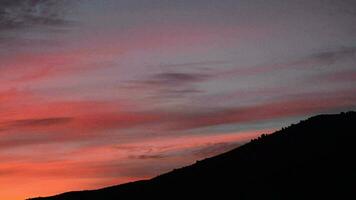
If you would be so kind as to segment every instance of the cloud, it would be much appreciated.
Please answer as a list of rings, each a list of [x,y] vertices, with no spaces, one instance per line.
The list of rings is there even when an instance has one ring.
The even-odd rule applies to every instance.
[[[13,100],[18,99],[19,95],[20,97],[22,93],[14,89],[9,89],[1,91],[0,92],[0,103],[3,104],[10,101],[15,101]]]
[[[341,60],[349,58],[352,58],[356,56],[356,47],[343,47],[335,50],[333,50],[325,51],[313,54],[314,55],[312,55],[305,59],[307,60],[311,60],[312,61],[319,62],[322,64],[333,64],[338,61]]]
[[[317,82],[324,81],[322,82],[331,83],[338,83],[351,82],[355,82],[356,80],[356,70],[344,70],[346,71],[342,71],[336,72],[319,74],[315,76],[314,77],[314,81]]]
[[[101,136],[95,133],[105,130],[118,129],[127,129],[147,123],[156,119],[150,114],[129,112],[121,110],[120,106],[118,102],[77,101],[69,101],[47,102],[22,92],[14,90],[0,92],[0,108],[2,112],[0,114],[0,148],[10,148],[19,147],[24,145],[41,144],[49,144],[55,142],[61,143],[66,142],[70,142],[83,140],[88,141]]]
[[[312,68],[317,66],[330,65],[334,64],[337,62],[344,61],[351,58],[355,58],[356,54],[356,47],[343,47],[335,49],[317,52],[301,58],[292,60],[287,62],[283,62],[279,63],[245,67],[242,68],[240,67],[230,70],[218,72],[215,77],[220,79],[232,76],[244,76],[259,75],[265,73],[269,73],[278,71],[283,70],[293,70],[298,69],[303,70]]]
[[[105,45],[96,43],[92,48],[80,46],[64,50],[44,52],[39,52],[35,51],[25,52],[20,51],[6,56],[0,56],[2,60],[0,64],[0,81],[7,81],[13,84],[20,83],[25,83],[50,79],[55,77],[57,78],[66,77],[69,75],[77,75],[96,70],[103,70],[103,65],[112,64],[113,58],[109,55],[119,55],[122,50],[115,49],[111,49]],[[57,44],[49,42],[48,45],[52,45]]]
[[[167,126],[171,129],[182,130],[230,124],[242,124],[261,121],[265,121],[289,117],[294,117],[302,115],[317,113],[321,111],[330,110],[337,108],[342,108],[352,106],[356,98],[355,92],[354,88],[349,90],[337,91],[333,92],[305,93],[302,94],[285,96],[274,100],[253,105],[238,107],[216,108],[210,110],[186,113],[176,113],[176,118],[171,119],[172,123],[167,122]]]
[[[189,84],[199,82],[206,80],[209,76],[204,74],[192,73],[172,72],[167,72],[163,73],[159,73],[151,76],[149,80],[144,81],[144,83],[153,85],[166,86],[176,86]]]
[[[157,154],[155,155],[143,155],[133,156],[129,156],[129,158],[134,159],[142,159],[140,160],[144,159],[142,160],[149,159],[161,159],[166,157],[165,155],[161,155]]]
[[[217,133],[213,135],[195,135],[191,136],[162,138],[162,140],[150,139],[139,142],[137,141],[123,145],[118,148],[109,145],[99,146],[86,146],[78,148],[73,151],[63,151],[66,147],[62,145],[52,146],[35,147],[30,150],[26,149],[26,153],[32,153],[31,157],[25,156],[18,150],[19,156],[16,152],[11,155],[18,157],[15,159],[7,159],[0,167],[0,174],[2,178],[11,177],[20,177],[27,179],[42,177],[36,181],[42,181],[48,178],[55,178],[57,185],[59,182],[68,183],[74,180],[86,179],[93,183],[97,183],[104,179],[116,184],[128,181],[128,179],[133,180],[152,177],[161,173],[193,162],[198,158],[200,159],[202,155],[210,156],[214,153],[220,152],[228,150],[221,145],[224,143],[238,143],[246,141],[260,134],[261,131],[251,131],[253,132],[229,133]],[[47,151],[52,151],[52,158],[48,157]],[[59,150],[54,152],[52,148]],[[0,158],[3,158],[0,153]]]
[[[50,118],[32,119],[19,120],[7,122],[7,127],[34,127],[49,126],[68,123],[72,120],[72,118],[66,117],[59,117],[55,118]]]
[[[0,56],[2,60],[6,58],[9,53],[18,54],[22,51],[29,51],[33,52],[37,49],[46,49],[56,46],[63,45],[63,41],[58,40],[57,36],[73,29],[71,28],[79,23],[73,19],[69,18],[69,10],[73,8],[76,1],[62,0],[0,0]]]
[[[21,28],[33,26],[61,26],[71,24],[71,21],[64,19],[63,14],[64,11],[62,6],[65,1],[47,0],[2,0],[0,3],[0,30],[16,29]]]
[[[192,62],[181,63],[173,64],[163,64],[159,65],[160,67],[165,68],[183,68],[200,67],[218,66],[222,65],[227,64],[229,63],[225,61],[218,61],[210,60],[212,61],[208,61]]]
[[[323,111],[352,106],[356,98],[354,89],[340,91],[312,93],[307,93],[296,95],[283,96],[278,99],[271,100],[252,105],[220,108],[196,108],[187,106],[186,109],[170,110],[134,111],[127,110],[117,102],[57,102],[47,103],[39,102],[8,110],[7,112],[0,116],[1,141],[0,148],[12,148],[26,145],[43,144],[80,142],[90,142],[94,144],[98,144],[103,143],[108,144],[112,143],[112,139],[116,139],[124,137],[128,137],[139,140],[142,134],[126,136],[130,131],[145,130],[144,134],[148,133],[147,137],[171,135],[179,136],[190,134],[189,131],[194,131],[201,128],[227,125],[232,124],[237,126],[262,121],[274,120],[289,117],[296,117],[301,115],[318,113]],[[0,95],[0,100],[4,103],[14,98],[17,99],[22,97],[17,97],[19,93],[8,91]],[[135,156],[143,158],[158,158],[156,154],[144,152]],[[26,101],[37,102],[29,99]],[[155,133],[151,136],[149,136],[151,132]],[[5,106],[9,109],[12,106]]]
[[[193,72],[179,72],[173,71],[175,72],[163,72],[154,74],[147,77],[146,79],[142,80],[133,81],[129,82],[129,88],[140,89],[147,93],[147,92],[151,93],[152,97],[156,97],[165,99],[166,98],[178,98],[185,97],[188,95],[198,94],[204,92],[200,89],[198,89],[197,84],[207,81],[211,78],[211,75],[203,73]]]
[[[334,15],[337,14],[344,14],[354,16],[356,15],[356,5],[355,1],[351,0],[345,0],[339,1],[327,0],[329,1],[324,1],[324,2],[323,6],[327,6],[329,8],[330,14]]]

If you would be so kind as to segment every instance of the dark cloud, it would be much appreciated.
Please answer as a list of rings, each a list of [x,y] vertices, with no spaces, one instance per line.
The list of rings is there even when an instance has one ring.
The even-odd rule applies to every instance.
[[[186,67],[189,68],[193,67],[197,67],[212,66],[227,64],[229,63],[225,61],[215,61],[211,60],[213,61],[209,61],[193,62],[182,63],[174,64],[163,64],[159,66],[162,67],[170,67],[175,68],[180,67],[178,68],[184,67],[182,68]]]
[[[74,139],[76,137],[72,135],[72,138],[66,138],[65,135],[53,134],[53,132],[44,132],[45,128],[57,125],[62,125],[71,122],[73,118],[59,117],[57,118],[52,118],[32,119],[18,120],[0,123],[0,132],[8,132],[10,133],[3,135],[0,139],[0,149],[13,148],[20,146],[30,145],[37,144],[42,144],[54,142],[62,142],[70,139]],[[14,130],[30,129],[32,128],[36,128],[36,132],[31,132],[31,134],[24,134],[22,131],[18,133],[14,132],[9,132]]]
[[[342,62],[348,59],[356,58],[356,47],[341,47],[336,49],[320,51],[297,59],[285,62],[247,67],[243,68],[238,67],[234,69],[220,72],[215,75],[216,78],[224,78],[232,76],[236,77],[237,76],[246,76],[257,75],[266,73],[270,73],[282,70],[301,69],[301,70],[305,69],[309,69],[313,67],[327,65],[331,65],[337,62]]]
[[[185,96],[197,94],[205,92],[202,90],[200,90],[192,88],[181,89],[177,89],[167,88],[169,89],[161,90],[162,94],[162,97],[169,98],[174,98],[185,97]]]
[[[342,48],[334,50],[317,53],[310,56],[309,59],[315,59],[325,64],[334,64],[336,61],[349,58],[354,57],[356,56],[356,47],[342,47]]]
[[[56,117],[54,118],[49,118],[33,119],[15,120],[16,121],[5,122],[3,123],[1,128],[0,131],[3,130],[1,131],[12,129],[20,128],[33,127],[37,127],[50,126],[55,125],[68,123],[72,121],[74,119],[67,117]]]
[[[278,100],[277,99],[272,101],[250,106],[240,107],[230,107],[212,109],[200,112],[176,114],[176,116],[171,115],[171,121],[173,121],[171,129],[184,130],[213,126],[232,124],[239,124],[270,120],[279,119],[286,117],[294,117],[305,114],[315,114],[321,111],[336,108],[340,108],[352,106],[355,100],[356,100],[355,89],[348,90],[333,92],[313,92],[286,96]]]
[[[341,14],[352,15],[352,16],[356,15],[356,2],[353,0],[338,0],[340,1],[328,0],[327,1],[323,0],[324,6],[327,6],[330,15]]]
[[[12,125],[15,126],[48,126],[52,125],[68,123],[68,122],[72,121],[72,118],[66,117],[58,117],[56,118],[48,118],[38,119],[34,119],[18,120],[13,122]]]
[[[356,70],[354,69],[350,70],[344,70],[344,71],[328,73],[318,74],[312,77],[314,78],[309,82],[318,83],[322,82],[325,83],[340,83],[351,82],[355,82],[356,80]]]
[[[152,97],[165,98],[175,98],[186,97],[187,95],[191,95],[196,94],[204,92],[198,88],[196,84],[209,80],[212,76],[208,74],[201,73],[195,72],[163,72],[148,76],[145,80],[140,81],[136,81],[130,82],[132,88],[145,90],[143,91],[151,93]]]
[[[12,169],[1,169],[0,172],[0,177],[14,174],[16,173],[16,170]]]
[[[161,97],[170,98],[174,98],[185,97],[185,96],[204,92],[198,89],[194,84],[205,81],[212,76],[204,74],[198,73],[193,73],[171,72],[167,73],[162,73],[156,74],[150,77],[150,79],[145,81],[145,84],[153,86],[153,88],[157,88],[159,93],[158,95]]]
[[[168,156],[161,154],[156,154],[154,155],[136,155],[138,156],[134,155],[128,157],[131,159],[138,159],[142,160],[149,159],[160,159],[165,158]]]
[[[170,72],[165,72],[167,73],[161,73],[153,75],[149,80],[145,81],[145,83],[154,85],[171,86],[184,85],[203,81],[210,77],[209,75],[194,73],[171,72]]]
[[[16,29],[21,28],[37,26],[58,26],[67,25],[73,22],[64,19],[64,14],[65,10],[64,5],[69,2],[66,0],[9,0],[2,0],[0,3],[0,30]]]
[[[5,36],[1,36],[1,33],[0,36],[0,45],[8,50],[11,48],[15,48],[15,49],[19,48],[24,47],[32,48],[40,46],[41,47],[48,47],[56,45],[56,46],[60,46],[61,44],[60,42],[51,40],[49,39],[39,39],[23,38],[19,39],[18,37],[14,36],[9,36],[11,35]]]
[[[326,50],[321,51],[311,54],[310,55],[291,62],[279,65],[276,65],[277,67],[278,68],[298,66],[302,66],[301,67],[305,66],[307,67],[317,65],[330,65],[336,63],[334,62],[342,61],[346,59],[352,58],[356,56],[356,47],[355,47],[349,46],[351,47],[342,47]]]

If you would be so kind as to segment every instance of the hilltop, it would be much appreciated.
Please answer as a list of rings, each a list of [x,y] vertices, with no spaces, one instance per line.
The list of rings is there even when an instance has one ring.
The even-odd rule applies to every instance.
[[[31,200],[79,200],[144,199],[189,199],[194,198],[245,199],[307,199],[316,198],[355,199],[356,179],[356,164],[355,160],[356,146],[355,142],[356,136],[356,111],[338,114],[328,115],[319,115],[282,129],[269,135],[263,135],[242,146],[228,152],[198,162],[194,164],[162,175],[149,180],[139,181],[97,190],[87,191],[70,192],[46,198],[36,198]]]

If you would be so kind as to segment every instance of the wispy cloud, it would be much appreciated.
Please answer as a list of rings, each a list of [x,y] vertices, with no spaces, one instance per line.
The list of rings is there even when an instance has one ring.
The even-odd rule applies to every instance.
[[[334,83],[343,83],[352,82],[356,81],[356,70],[342,70],[344,71],[337,72],[325,73],[316,75],[312,78],[314,78],[314,82]]]
[[[356,47],[342,47],[337,49],[336,49],[317,52],[301,58],[285,62],[270,64],[254,66],[242,67],[238,66],[237,68],[230,70],[219,72],[216,75],[217,78],[224,78],[233,76],[238,77],[250,76],[255,75],[260,75],[266,73],[270,73],[283,70],[305,70],[320,66],[326,65],[330,65],[350,59],[355,58],[356,54]]]
[[[16,121],[2,122],[1,126],[0,124],[1,130],[5,130],[13,128],[33,127],[50,126],[54,125],[58,125],[68,123],[72,120],[72,118],[66,117],[59,117],[57,118],[49,118],[33,119],[15,120]]]
[[[315,61],[316,63],[325,64],[333,64],[338,61],[345,59],[354,58],[356,57],[356,47],[341,47],[341,48],[334,50],[323,51],[318,53],[316,53],[310,56],[305,59],[307,61]],[[303,63],[302,60],[301,63]]]
[[[196,85],[205,81],[208,81],[212,76],[206,73],[196,72],[179,72],[173,71],[171,72],[163,72],[154,74],[147,77],[146,79],[142,80],[133,81],[129,82],[129,88],[141,89],[146,92],[151,91],[153,96],[153,97],[168,98],[177,98],[184,97],[187,95],[193,94],[202,93],[203,91],[199,89]]]
[[[327,92],[299,94],[247,106],[218,108],[210,109],[189,109],[189,106],[184,110],[163,110],[130,112],[125,110],[114,108],[119,104],[107,102],[67,102],[39,105],[21,110],[27,115],[18,115],[16,110],[11,111],[16,115],[8,115],[8,118],[16,118],[12,120],[2,121],[0,125],[2,135],[0,148],[11,148],[25,145],[53,143],[68,143],[82,141],[97,143],[109,143],[112,141],[105,138],[100,139],[99,135],[94,133],[113,131],[113,134],[104,134],[110,138],[120,138],[120,134],[115,134],[118,130],[123,134],[132,129],[139,130],[148,129],[156,133],[151,136],[168,134],[179,135],[186,135],[186,131],[194,130],[202,128],[227,125],[231,124],[240,125],[262,121],[273,120],[309,114],[317,113],[327,109],[331,109],[352,106],[356,99],[355,90],[338,91],[331,93]],[[90,110],[93,106],[100,110]],[[22,132],[32,133],[25,136]]]
[[[199,68],[206,68],[219,66],[227,64],[229,64],[229,62],[225,61],[218,61],[210,60],[212,61],[208,61],[192,62],[181,63],[171,64],[160,64],[159,67],[164,68]]]
[[[144,81],[144,83],[152,85],[165,86],[176,86],[194,83],[199,82],[205,80],[209,77],[208,75],[192,73],[171,72],[170,72],[166,72],[168,73],[161,73],[153,75],[149,80]]]

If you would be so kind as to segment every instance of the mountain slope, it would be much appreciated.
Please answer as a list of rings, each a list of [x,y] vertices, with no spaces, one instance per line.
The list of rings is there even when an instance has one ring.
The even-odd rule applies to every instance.
[[[200,161],[193,165],[179,169],[146,181],[140,181],[92,191],[71,192],[45,198],[36,198],[36,200],[56,200],[127,199],[137,199],[141,198],[156,199],[182,199],[214,197],[220,199],[308,199],[315,198],[356,199],[356,142],[356,112],[349,112],[336,115],[321,115],[310,118],[295,125],[285,128],[270,135],[265,135],[229,152]]]

